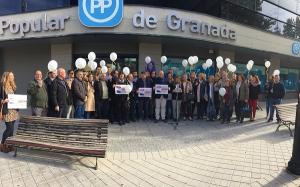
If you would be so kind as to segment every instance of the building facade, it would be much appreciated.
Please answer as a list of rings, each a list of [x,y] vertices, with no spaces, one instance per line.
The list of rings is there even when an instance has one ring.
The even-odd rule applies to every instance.
[[[145,57],[150,56],[155,64],[156,70],[173,68],[177,74],[181,74],[188,70],[181,65],[182,60],[195,55],[199,56],[199,63],[191,68],[198,72],[204,72],[201,65],[208,57],[214,60],[220,55],[224,58],[230,58],[232,63],[237,65],[237,72],[247,74],[246,65],[249,60],[253,60],[255,64],[251,72],[258,75],[263,83],[266,78],[265,61],[269,60],[272,64],[268,71],[270,75],[275,69],[280,69],[282,80],[288,92],[289,99],[295,97],[298,90],[300,45],[299,41],[300,33],[300,0],[276,0],[272,1],[254,0],[207,0],[175,1],[125,0],[122,9],[122,19],[111,26],[99,27],[94,26],[82,20],[80,11],[92,9],[84,9],[77,1],[69,0],[57,0],[53,1],[41,0],[17,0],[12,3],[5,0],[0,0],[0,71],[11,70],[15,72],[18,86],[18,93],[25,93],[28,81],[32,79],[34,70],[41,69],[46,73],[49,60],[53,59],[57,61],[60,67],[68,69],[74,68],[74,62],[79,57],[87,58],[88,52],[93,51],[97,54],[97,62],[103,59],[109,64],[109,54],[114,51],[118,54],[118,62],[121,66],[128,66],[133,71],[145,71]],[[110,1],[93,1],[95,7],[101,12],[101,2],[105,11],[105,5],[113,5],[120,0]],[[168,57],[167,63],[162,65],[159,58],[164,55]]]

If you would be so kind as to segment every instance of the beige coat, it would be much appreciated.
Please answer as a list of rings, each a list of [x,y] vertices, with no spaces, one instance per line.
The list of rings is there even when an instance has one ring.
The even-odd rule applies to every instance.
[[[88,112],[94,112],[95,110],[95,100],[94,91],[95,93],[94,87],[90,84],[92,83],[87,83],[87,101],[85,103],[85,111]]]

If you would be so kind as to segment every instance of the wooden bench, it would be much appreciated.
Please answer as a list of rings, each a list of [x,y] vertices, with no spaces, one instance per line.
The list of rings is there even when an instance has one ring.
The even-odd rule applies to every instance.
[[[17,156],[17,149],[20,148],[32,149],[46,151],[59,153],[79,155],[85,156],[96,157],[96,164],[95,169],[98,169],[97,158],[105,158],[106,148],[107,148],[108,120],[86,120],[54,118],[44,117],[23,116],[20,120],[16,135],[7,139],[6,144],[15,148],[15,152],[14,156]]]
[[[279,117],[279,123],[277,128],[275,132],[279,131],[280,126],[284,125],[285,126],[289,129],[290,135],[293,136],[293,134],[290,127],[292,126],[290,125],[295,125],[296,115],[296,109],[297,103],[292,103],[290,104],[283,104],[275,105],[276,111]]]

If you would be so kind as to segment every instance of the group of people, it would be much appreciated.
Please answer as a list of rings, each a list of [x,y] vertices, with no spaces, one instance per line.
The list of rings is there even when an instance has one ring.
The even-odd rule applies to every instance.
[[[243,123],[245,117],[249,117],[245,112],[250,113],[250,121],[254,121],[256,116],[257,102],[261,89],[261,84],[257,76],[252,75],[246,80],[242,74],[229,74],[225,71],[218,72],[217,74],[206,77],[207,74],[191,72],[189,76],[186,74],[177,77],[171,68],[166,75],[163,71],[155,72],[141,72],[139,76],[136,71],[126,76],[122,72],[114,71],[103,74],[100,67],[95,73],[79,70],[66,72],[62,67],[57,70],[49,73],[44,80],[42,71],[36,70],[34,74],[34,78],[28,85],[27,93],[29,97],[29,102],[33,116],[43,116],[65,118],[90,119],[90,118],[109,119],[111,123],[117,122],[120,125],[139,120],[145,121],[150,120],[157,122],[161,120],[165,122],[169,120],[206,120],[210,121],[217,120],[221,120],[221,123],[230,123],[235,108],[236,122]],[[0,89],[0,97],[3,119],[6,125],[6,129],[2,137],[1,146],[1,150],[6,139],[14,134],[14,124],[18,117],[18,111],[13,109],[8,109],[7,105],[8,101],[7,96],[15,93],[17,87],[14,78],[13,72],[6,72],[2,75]],[[280,81],[279,75],[275,75],[265,84],[266,106],[266,110],[269,122],[273,121],[274,109],[273,105],[280,104],[285,94],[285,89],[283,85]],[[132,89],[129,94],[116,94],[115,89],[117,85],[130,85]],[[150,88],[152,91],[151,97],[139,97],[140,88]],[[155,93],[156,85],[167,85],[168,89],[168,94]],[[220,88],[225,88],[226,92],[222,97],[219,92]]]
[[[261,83],[257,75],[252,75],[247,79],[241,74],[228,74],[225,70],[213,75],[208,76],[203,73],[196,74],[192,71],[188,77],[187,73],[177,77],[171,68],[166,75],[163,71],[155,72],[141,72],[139,76],[137,72],[125,76],[123,72],[113,71],[103,74],[100,67],[95,73],[87,72],[80,70],[75,71],[71,70],[67,73],[61,68],[56,71],[49,72],[47,78],[43,81],[42,72],[38,70],[35,73],[34,80],[29,83],[27,92],[30,97],[30,103],[32,110],[32,115],[39,116],[86,119],[93,118],[104,118],[122,125],[131,121],[142,120],[152,120],[157,123],[160,119],[165,122],[169,120],[192,120],[196,119],[203,120],[205,117],[209,122],[220,118],[222,123],[229,123],[232,118],[234,108],[237,122],[243,123],[245,117],[249,115],[244,113],[250,110],[250,121],[254,121],[256,116],[257,102],[261,89]],[[273,105],[279,104],[286,92],[278,74],[265,84],[265,92],[267,100],[267,115],[269,115],[269,121],[273,121],[274,109]],[[129,94],[116,94],[115,89],[117,85],[130,85],[132,89]],[[168,85],[168,94],[163,94],[155,93],[156,85]],[[151,97],[140,97],[139,92],[140,88],[151,88],[152,92]],[[227,91],[223,97],[219,93],[219,89],[223,87]]]

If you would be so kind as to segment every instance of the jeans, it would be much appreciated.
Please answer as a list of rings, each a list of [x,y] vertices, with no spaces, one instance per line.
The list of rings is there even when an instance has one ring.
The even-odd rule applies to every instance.
[[[269,120],[273,120],[274,112],[275,108],[274,105],[282,104],[281,103],[281,99],[276,99],[270,98],[270,115]],[[278,121],[279,119],[279,117],[277,113],[276,112],[276,117]]]
[[[223,122],[227,121],[225,122],[230,122],[230,117],[231,119],[230,113],[230,109],[228,105],[224,104],[224,108],[223,108],[222,112],[223,120],[222,118]]]
[[[192,117],[192,110],[191,112],[192,108],[192,105],[190,101],[182,101],[182,110],[183,116],[187,118]]]
[[[4,144],[7,138],[13,136],[14,130],[14,125],[15,121],[11,121],[13,122],[5,122],[6,128],[3,134],[1,144]]]
[[[74,118],[79,119],[84,119],[84,115],[85,111],[84,105],[75,105],[75,111]]]
[[[152,101],[148,98],[143,98],[139,99],[139,115],[140,119],[146,120],[147,118],[148,120],[149,114],[149,102],[150,102]]]
[[[237,101],[235,107],[235,111],[238,122],[239,121],[243,122],[244,118],[244,113],[243,115],[242,109],[245,105],[245,102],[243,101]]]
[[[163,120],[165,120],[166,112],[166,100],[163,96],[159,97],[161,98],[155,99],[155,116],[156,120],[159,120],[161,116],[162,121]]]
[[[166,107],[166,113],[167,119],[172,119],[173,117],[173,111],[172,100],[167,100]]]
[[[206,107],[206,103],[203,98],[202,100],[201,98],[200,102],[197,102],[197,115],[198,119],[203,119],[203,117],[206,112],[205,113]]]
[[[172,100],[172,103],[173,107],[172,105],[173,111],[173,119],[176,120],[178,119],[178,121],[180,117],[181,105],[181,100],[177,100],[176,102],[176,100]]]

